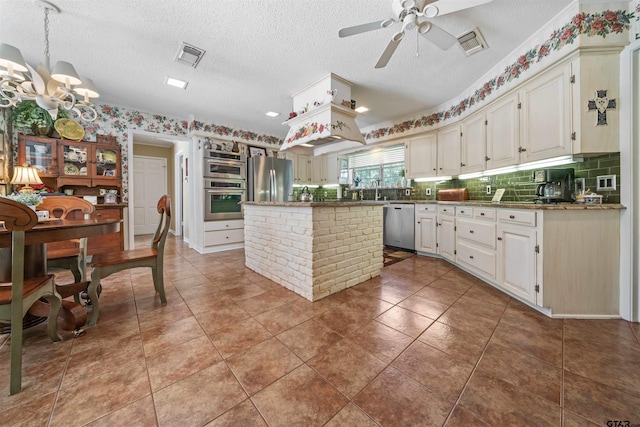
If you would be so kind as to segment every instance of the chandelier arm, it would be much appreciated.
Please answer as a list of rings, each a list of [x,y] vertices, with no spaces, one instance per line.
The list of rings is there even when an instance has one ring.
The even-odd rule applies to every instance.
[[[6,108],[15,106],[21,99],[20,94],[14,87],[10,85],[8,81],[4,80],[0,84],[0,108]]]
[[[83,102],[79,102],[73,107],[72,111],[78,115],[83,121],[92,122],[96,120],[97,116],[97,112],[91,104],[86,104]]]

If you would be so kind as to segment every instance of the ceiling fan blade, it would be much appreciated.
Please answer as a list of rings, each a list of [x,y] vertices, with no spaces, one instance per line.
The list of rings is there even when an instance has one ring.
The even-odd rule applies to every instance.
[[[375,66],[375,68],[381,68],[385,67],[395,51],[397,47],[404,37],[405,33],[401,31],[395,34],[394,35],[385,49]]]
[[[427,21],[421,24],[418,29],[419,34],[423,36],[432,43],[441,49],[446,50],[450,48],[458,42],[457,38],[433,23]]]
[[[493,1],[491,0],[439,0],[425,6],[422,12],[427,18],[432,18],[465,9],[478,6]]]
[[[339,37],[346,37],[387,27],[396,22],[391,19],[383,20],[354,26],[345,28],[339,30]]]

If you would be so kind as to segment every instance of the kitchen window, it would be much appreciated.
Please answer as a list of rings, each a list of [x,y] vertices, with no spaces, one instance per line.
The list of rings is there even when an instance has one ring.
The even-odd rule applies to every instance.
[[[404,144],[370,150],[366,152],[356,153],[348,156],[349,166],[349,184],[353,183],[356,177],[360,178],[359,186],[366,188],[372,188],[374,181],[378,180],[379,187],[398,187],[404,176]]]

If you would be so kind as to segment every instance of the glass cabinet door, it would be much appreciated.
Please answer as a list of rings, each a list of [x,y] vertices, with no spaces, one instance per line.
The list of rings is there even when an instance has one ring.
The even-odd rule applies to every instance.
[[[37,169],[41,177],[54,177],[58,175],[58,168],[56,148],[56,139],[36,137],[24,135],[19,135],[19,146],[18,161],[19,165],[27,163]]]
[[[60,176],[87,177],[89,174],[87,161],[88,149],[87,145],[63,143],[62,147],[63,165],[60,171]]]
[[[115,178],[119,178],[120,176],[119,153],[116,148],[104,146],[97,146],[95,150],[96,177]]]

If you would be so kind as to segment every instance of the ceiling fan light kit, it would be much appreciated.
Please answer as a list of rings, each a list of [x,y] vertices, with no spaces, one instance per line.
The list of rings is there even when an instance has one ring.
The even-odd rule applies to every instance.
[[[71,63],[63,61],[58,61],[51,72],[49,53],[49,11],[59,13],[60,9],[51,2],[44,0],[34,0],[34,4],[44,8],[45,63],[39,65],[36,70],[26,63],[19,49],[15,47],[4,43],[0,44],[0,90],[0,108],[14,107],[17,103],[26,100],[34,100],[41,108],[46,109],[55,121],[59,108],[74,112],[84,121],[94,121],[98,114],[88,99],[98,97],[99,95],[92,81],[88,79],[81,79]]]
[[[439,0],[428,4],[425,0],[392,0],[392,11],[395,18],[339,29],[339,37],[346,37],[366,32],[388,27],[398,22],[402,24],[402,30],[394,34],[376,64],[374,68],[384,68],[388,63],[406,32],[416,29],[418,34],[423,36],[441,49],[446,50],[459,43],[459,39],[429,20],[436,17],[487,3],[493,0]],[[463,47],[467,53],[467,48]]]

